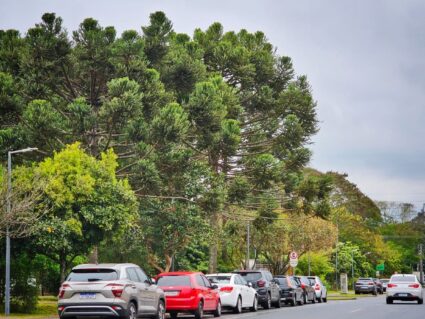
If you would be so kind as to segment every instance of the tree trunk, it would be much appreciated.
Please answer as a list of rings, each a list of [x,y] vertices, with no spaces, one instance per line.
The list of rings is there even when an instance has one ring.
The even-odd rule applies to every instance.
[[[60,264],[60,281],[62,284],[65,280],[67,267],[66,257],[61,257]]]
[[[89,256],[89,263],[97,264],[98,262],[98,247],[96,244],[93,249]]]

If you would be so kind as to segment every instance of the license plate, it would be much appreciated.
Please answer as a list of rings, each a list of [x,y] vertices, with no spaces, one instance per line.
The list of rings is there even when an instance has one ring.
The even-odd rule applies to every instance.
[[[166,291],[165,294],[165,296],[176,296],[180,293],[177,291]]]
[[[80,299],[94,299],[96,298],[96,294],[94,293],[80,293]]]
[[[366,289],[369,287],[367,286],[363,286],[360,288]]]
[[[399,293],[398,296],[403,297],[407,297],[408,294],[403,293]]]

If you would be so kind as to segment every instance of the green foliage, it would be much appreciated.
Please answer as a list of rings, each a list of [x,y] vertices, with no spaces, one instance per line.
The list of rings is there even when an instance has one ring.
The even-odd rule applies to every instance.
[[[324,279],[328,275],[334,273],[334,265],[332,265],[330,258],[330,252],[316,251],[318,252],[310,252],[305,254],[299,258],[299,262],[297,266],[297,272],[304,274],[308,274],[308,265],[310,261],[310,273]]]

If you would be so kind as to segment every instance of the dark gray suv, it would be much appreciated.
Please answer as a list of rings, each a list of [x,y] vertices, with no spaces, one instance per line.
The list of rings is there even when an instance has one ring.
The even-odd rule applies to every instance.
[[[71,318],[87,316],[110,317],[117,317],[129,319],[134,319],[137,317],[149,317],[159,319],[164,319],[166,306],[165,302],[164,292],[151,282],[149,278],[140,267],[134,264],[83,264],[73,268],[71,272],[61,286],[58,297],[58,313],[60,318]]]
[[[253,288],[257,291],[258,299],[258,303],[262,305],[262,307],[266,309],[270,309],[272,305],[276,307],[281,307],[280,298],[280,289],[278,283],[273,278],[272,274],[267,270],[238,270],[233,272],[240,274],[247,282],[251,284]]]

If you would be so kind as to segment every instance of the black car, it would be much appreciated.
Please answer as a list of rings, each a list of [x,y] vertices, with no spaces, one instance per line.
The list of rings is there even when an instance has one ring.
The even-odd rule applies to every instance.
[[[302,305],[304,302],[304,293],[303,289],[299,286],[297,281],[291,276],[277,275],[274,279],[278,282],[280,289],[280,299],[282,303],[288,304],[292,306],[298,305]]]
[[[304,293],[304,302],[305,304],[309,302],[315,303],[316,301],[316,296],[314,288],[311,284],[311,283],[307,276],[296,276],[293,278],[295,278],[299,286],[303,289]]]
[[[374,278],[360,278],[356,281],[355,286],[355,294],[366,293],[370,293],[374,295],[377,295],[377,288],[376,284],[373,279]]]
[[[257,292],[258,297],[258,301],[261,306],[266,309],[270,309],[272,305],[279,308],[281,306],[280,299],[279,287],[277,283],[273,278],[272,274],[267,270],[238,270],[233,272],[240,274],[247,282],[252,284],[252,286]]]

